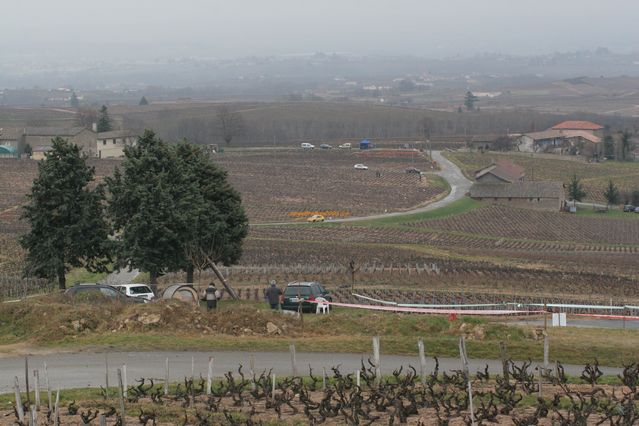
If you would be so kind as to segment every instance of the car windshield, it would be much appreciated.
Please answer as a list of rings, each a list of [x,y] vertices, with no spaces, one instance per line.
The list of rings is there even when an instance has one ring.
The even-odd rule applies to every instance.
[[[307,286],[290,286],[286,288],[285,292],[285,296],[289,297],[302,296],[306,297],[311,295],[311,288]]]
[[[133,286],[131,287],[130,288],[130,293],[133,294],[145,294],[152,293],[151,289],[149,287],[145,286]]]

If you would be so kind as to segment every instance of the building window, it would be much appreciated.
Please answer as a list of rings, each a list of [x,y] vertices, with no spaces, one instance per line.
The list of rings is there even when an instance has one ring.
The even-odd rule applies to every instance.
[[[103,142],[103,145],[106,145],[106,140],[101,141]]]
[[[112,141],[112,144],[115,145],[116,144],[116,140],[115,137]]]
[[[537,198],[537,202],[540,202],[540,198]]]

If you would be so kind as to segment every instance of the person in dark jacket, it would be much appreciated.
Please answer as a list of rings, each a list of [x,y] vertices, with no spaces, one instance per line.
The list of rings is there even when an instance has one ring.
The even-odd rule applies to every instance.
[[[205,290],[205,298],[207,306],[207,310],[211,311],[217,308],[217,301],[221,298],[221,294],[219,290],[218,291],[213,282],[212,281]]]
[[[275,310],[279,309],[280,301],[280,296],[282,295],[282,291],[277,287],[275,281],[271,281],[270,286],[265,293],[265,297],[270,306],[271,309]]]

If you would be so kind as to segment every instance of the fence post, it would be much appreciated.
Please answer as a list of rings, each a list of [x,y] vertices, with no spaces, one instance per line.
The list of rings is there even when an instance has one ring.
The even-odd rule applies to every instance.
[[[467,380],[471,380],[469,378],[469,370],[465,344],[465,340],[464,336],[461,336],[459,340],[459,346],[460,358],[464,374]]]
[[[39,372],[38,370],[34,370],[34,380],[35,400],[35,406],[38,411],[40,408],[40,391],[39,376]]]
[[[500,348],[500,356],[502,364],[502,369],[504,380],[508,383],[509,383],[509,379],[508,358],[507,353],[506,346],[504,342],[500,342],[499,344]]]
[[[254,354],[252,353],[251,352],[249,362],[251,378],[251,388],[254,392],[256,388],[255,377],[255,369]]]
[[[471,380],[469,378],[468,381],[468,387],[469,403],[469,407],[471,422],[472,426],[476,425],[474,413],[472,390]]]
[[[59,424],[59,402],[60,390],[58,389],[56,394],[56,398],[54,408],[54,426],[58,426]]]
[[[29,379],[29,373],[28,360],[28,356],[25,356],[25,378],[26,392],[27,406],[30,406],[30,398]]]
[[[544,368],[547,369],[549,364],[549,339],[547,335],[544,335]]]
[[[167,396],[169,392],[169,361],[168,356],[165,360],[165,374],[164,391],[164,395]]]
[[[375,367],[375,376],[376,374],[375,380],[377,384],[381,383],[381,372],[380,349],[380,340],[379,336],[375,336],[372,340],[373,351],[373,355]]]
[[[295,346],[296,345],[293,344],[289,345],[289,349],[291,358],[292,371],[293,377],[297,377],[296,358],[296,351]]]
[[[326,389],[326,384],[327,378],[326,369],[327,368],[323,367],[323,375],[322,386],[322,390],[325,391]]]
[[[23,406],[20,393],[19,382],[17,377],[15,377],[14,388],[16,405],[17,415],[18,413],[18,418],[20,422],[24,423],[24,413]]]
[[[106,385],[105,392],[105,398],[108,399],[109,397],[109,370],[107,354],[105,352],[105,387]]]
[[[423,339],[420,337],[418,340],[419,362],[420,360],[420,375],[422,384],[425,384],[426,379],[425,374],[426,376],[426,360]]]
[[[48,369],[45,361],[43,364],[44,373],[45,377],[45,383],[47,391],[48,408],[49,412],[52,412],[52,398],[49,379],[48,373]]]
[[[213,357],[209,357],[208,365],[207,378],[207,387],[206,394],[209,395],[211,394],[212,379],[213,371]]]
[[[118,383],[120,390],[120,414],[121,426],[125,426],[126,423],[125,418],[125,397],[123,381],[123,377],[122,370],[118,369],[117,373],[118,377]]]
[[[122,378],[123,390],[123,395],[125,398],[128,397],[128,386],[127,375],[126,364],[123,364],[122,367],[121,374]]]
[[[276,377],[275,373],[272,373],[272,393],[271,398],[273,402],[275,399],[276,378]]]

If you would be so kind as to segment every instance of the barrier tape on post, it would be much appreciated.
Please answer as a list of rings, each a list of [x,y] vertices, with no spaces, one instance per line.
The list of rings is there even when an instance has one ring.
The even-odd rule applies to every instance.
[[[360,309],[381,311],[394,312],[400,312],[447,315],[453,314],[458,315],[485,315],[490,316],[513,315],[523,315],[542,314],[546,311],[536,310],[495,310],[449,309],[421,308],[395,306],[389,306],[371,305],[331,302],[326,302],[333,306]]]

